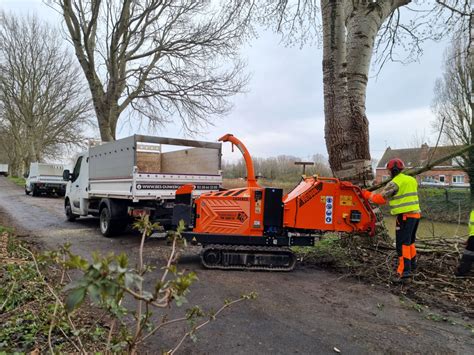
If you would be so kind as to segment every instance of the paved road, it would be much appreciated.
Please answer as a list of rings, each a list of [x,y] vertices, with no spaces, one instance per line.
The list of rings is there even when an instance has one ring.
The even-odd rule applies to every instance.
[[[197,271],[199,279],[188,298],[190,304],[199,304],[205,309],[216,309],[227,298],[232,299],[251,291],[256,291],[259,295],[257,300],[239,304],[228,310],[214,322],[199,332],[197,343],[187,342],[181,349],[181,353],[218,354],[243,354],[334,353],[335,347],[348,354],[385,353],[446,353],[474,354],[474,339],[467,329],[444,322],[436,322],[424,319],[422,315],[401,304],[399,298],[380,288],[345,279],[326,271],[300,268],[290,273],[277,273],[203,270],[199,265],[198,250],[194,247],[185,251],[180,261],[181,268]],[[136,234],[130,233],[119,238],[109,239],[100,236],[97,220],[93,218],[81,219],[74,223],[65,222],[62,209],[63,199],[25,196],[22,190],[0,176],[0,219],[16,226],[19,233],[28,235],[46,248],[54,248],[66,242],[71,242],[73,251],[85,256],[95,250],[103,253],[126,251],[132,260],[136,258],[139,241]],[[158,334],[146,344],[146,350],[154,353],[174,345],[184,329],[177,327],[164,334]],[[162,241],[152,240],[147,243],[145,261],[149,264],[161,265],[169,247]],[[173,315],[180,314],[182,309],[172,311]]]

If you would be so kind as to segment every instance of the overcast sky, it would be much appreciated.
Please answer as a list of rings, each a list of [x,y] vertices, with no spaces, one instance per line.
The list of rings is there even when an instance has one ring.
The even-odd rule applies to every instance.
[[[317,153],[327,155],[324,139],[324,124],[322,80],[322,50],[317,47],[306,47],[302,49],[295,47],[287,48],[280,43],[280,37],[270,32],[262,32],[260,36],[242,49],[242,56],[246,59],[251,77],[246,93],[233,98],[234,108],[228,116],[218,120],[202,134],[194,137],[198,139],[214,140],[226,133],[232,133],[241,139],[248,147],[252,155],[261,157],[284,154],[293,155],[306,159]],[[405,65],[398,63],[387,63],[376,79],[374,70],[368,86],[367,101],[367,113],[370,124],[370,147],[373,158],[379,159],[388,145],[395,149],[411,146],[415,136],[430,138],[433,134],[430,123],[434,118],[430,108],[435,80],[441,75],[443,53],[446,43],[435,43],[431,42],[424,45],[424,53],[418,62]],[[39,0],[0,0],[0,8],[20,14],[34,13],[49,22],[59,24],[61,18]],[[130,125],[122,125],[118,138],[127,136],[134,133],[153,134],[171,137],[183,136],[180,127],[170,125],[159,131],[151,132],[146,126],[130,129]],[[224,159],[233,160],[240,157],[237,152],[231,154],[227,147],[224,151]]]

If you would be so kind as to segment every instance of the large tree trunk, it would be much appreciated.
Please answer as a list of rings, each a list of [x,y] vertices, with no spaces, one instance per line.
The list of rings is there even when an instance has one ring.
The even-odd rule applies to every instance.
[[[470,20],[470,39],[468,45],[468,58],[471,90],[470,95],[470,103],[471,113],[470,132],[471,136],[470,139],[470,143],[473,144],[474,142],[474,17],[471,13]],[[474,210],[474,149],[470,149],[469,154],[470,165],[468,170],[468,174],[470,182],[470,204],[471,210]]]
[[[346,180],[350,180],[359,185],[366,185],[368,181],[373,179],[369,146],[369,130],[365,104],[368,76],[375,38],[384,20],[397,8],[409,2],[405,0],[380,1],[376,2],[364,0],[355,1],[333,0],[321,0],[323,27],[323,74],[325,109],[325,135],[331,169],[336,177]]]
[[[333,1],[329,0],[321,0],[323,32],[323,60],[322,64],[323,72],[324,103],[325,119],[325,138],[329,156],[329,163],[336,177],[342,177],[340,173],[343,169],[343,163],[353,160],[353,153],[350,143],[350,123],[347,119],[350,115],[350,110],[347,92],[347,79],[346,70],[347,66],[346,55],[344,1],[340,0]]]

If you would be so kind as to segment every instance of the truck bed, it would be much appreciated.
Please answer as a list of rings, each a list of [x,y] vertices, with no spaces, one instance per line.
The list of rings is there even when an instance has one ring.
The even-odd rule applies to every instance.
[[[222,186],[221,163],[221,143],[136,135],[121,140],[90,148],[89,161],[89,197],[103,197],[136,200],[174,199],[176,189],[185,184],[195,184],[195,195],[212,190],[217,190]],[[172,147],[168,151],[164,151],[166,146]]]

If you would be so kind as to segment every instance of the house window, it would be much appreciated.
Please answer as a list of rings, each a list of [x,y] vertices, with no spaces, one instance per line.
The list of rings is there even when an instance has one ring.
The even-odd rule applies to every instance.
[[[439,177],[439,181],[442,183],[445,183],[445,176],[444,175],[440,175]]]
[[[452,180],[454,185],[455,184],[459,184],[464,183],[464,176],[462,175],[453,175]]]
[[[390,176],[386,175],[383,175],[382,178],[382,182],[389,180]]]

